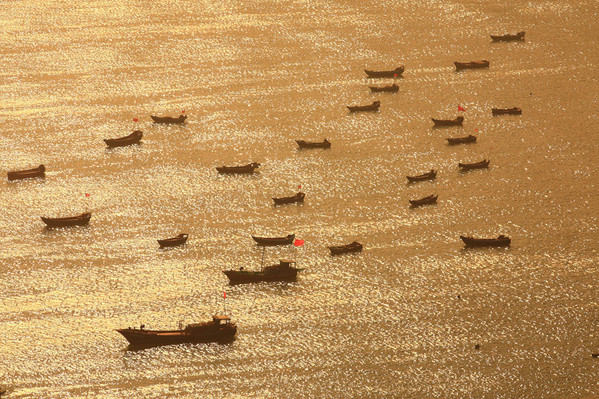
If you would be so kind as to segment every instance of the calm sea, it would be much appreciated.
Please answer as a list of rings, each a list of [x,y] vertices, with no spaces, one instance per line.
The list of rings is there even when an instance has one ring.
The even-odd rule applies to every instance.
[[[1,0],[0,5],[0,328],[0,384],[12,398],[417,398],[522,397],[581,398],[598,394],[599,340],[598,260],[599,168],[599,25],[597,1],[372,0],[155,0]],[[165,329],[206,320],[222,309],[223,290],[227,292],[227,309],[238,326],[237,340],[230,344],[176,345],[131,352],[116,329],[131,326]],[[222,269],[260,267],[263,255],[250,235],[281,236],[292,233],[305,240],[305,246],[272,248],[263,253],[267,265],[289,257],[305,268],[296,283],[229,286]],[[391,69],[405,64],[398,94],[371,94],[367,86],[391,84],[393,79],[366,80],[363,69]],[[39,216],[69,216],[87,211],[94,214],[88,227],[47,230]],[[513,238],[510,248],[465,249],[458,236],[495,237],[501,233]],[[137,129],[145,133],[141,145],[107,151],[103,139],[124,136]],[[46,180],[7,182],[6,171],[31,168],[46,164]],[[260,173],[252,176],[218,176],[215,166],[243,164],[261,162]],[[362,241],[364,252],[332,258],[326,246]],[[183,110],[189,119],[184,126],[153,125],[149,115],[179,115]],[[304,204],[274,207],[271,198],[295,194],[300,184],[307,197]],[[431,118],[449,119],[458,116],[458,105],[464,108],[464,126],[433,130]],[[159,251],[156,240],[188,232],[187,246]],[[490,69],[455,72],[453,61],[490,60]],[[515,33],[525,29],[526,42],[492,43],[489,34]],[[294,139],[318,141],[331,140],[331,150],[298,150]],[[490,169],[460,173],[457,162],[473,162],[490,158]],[[346,105],[366,105],[380,99],[380,112],[349,114]],[[408,185],[405,177],[437,169],[437,180]],[[411,209],[407,200],[438,194],[437,205]],[[445,138],[477,134],[477,144],[449,147]],[[522,116],[492,117],[491,108],[521,107]]]

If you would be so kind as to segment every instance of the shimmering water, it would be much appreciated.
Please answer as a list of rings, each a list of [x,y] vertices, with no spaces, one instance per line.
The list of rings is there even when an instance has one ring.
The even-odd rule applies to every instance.
[[[597,393],[598,351],[598,165],[599,30],[597,1],[522,1],[509,5],[487,0],[431,1],[232,1],[0,0],[1,108],[0,181],[0,383],[14,398],[379,397],[583,397]],[[183,345],[131,351],[115,329],[143,323],[150,328],[174,328],[180,320],[201,322],[222,309],[222,290],[228,293],[227,306],[238,325],[238,339],[230,345]],[[229,286],[222,269],[259,267],[262,255],[249,235],[279,236],[292,233],[307,241],[303,248],[268,249],[266,262],[289,256],[306,268],[296,283]],[[363,69],[390,69],[406,65],[398,94],[370,94],[367,85],[390,83],[386,80],[366,81]],[[513,245],[507,249],[465,250],[459,238],[461,234],[481,236],[510,235]],[[93,211],[91,224],[84,228],[46,230],[39,216],[65,216]],[[242,164],[261,161],[261,173],[250,177],[218,176],[214,166]],[[142,145],[106,151],[102,139],[127,135],[136,128],[145,132]],[[47,179],[7,183],[5,172],[41,165],[47,166]],[[454,118],[459,104],[466,109],[463,128],[433,129],[430,118]],[[364,253],[331,258],[325,246],[363,241]],[[300,183],[307,197],[304,205],[273,207],[271,197],[292,195]],[[153,126],[149,114],[178,115],[183,109],[189,118],[184,126]],[[182,233],[191,235],[186,247],[159,251],[156,240]],[[331,150],[297,151],[294,139],[323,140],[333,142]],[[489,70],[454,72],[453,61],[490,60]],[[492,43],[488,34],[513,33],[526,30],[524,43]],[[367,104],[377,99],[382,102],[380,113],[348,114],[346,105]],[[476,161],[490,157],[491,169],[460,173],[456,163]],[[439,171],[436,181],[408,185],[404,177],[433,169]],[[444,138],[478,133],[477,144],[448,147]],[[438,193],[439,204],[410,210],[408,200]],[[523,116],[491,117],[491,107],[522,107]]]

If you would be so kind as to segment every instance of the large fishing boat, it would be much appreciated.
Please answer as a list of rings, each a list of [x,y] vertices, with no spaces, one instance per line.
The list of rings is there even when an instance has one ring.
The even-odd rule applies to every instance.
[[[226,270],[222,272],[229,278],[231,284],[240,284],[266,281],[267,282],[282,281],[284,282],[295,281],[297,277],[297,273],[304,269],[294,268],[295,262],[290,260],[281,259],[278,264],[264,267],[260,270],[254,271],[245,270],[242,266],[239,270]]]

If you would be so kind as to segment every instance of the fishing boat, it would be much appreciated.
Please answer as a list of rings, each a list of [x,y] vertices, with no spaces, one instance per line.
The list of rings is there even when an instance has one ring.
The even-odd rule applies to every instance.
[[[508,246],[512,243],[509,237],[500,234],[497,238],[476,238],[464,236],[459,236],[466,246],[473,247],[477,247],[500,246]]]
[[[331,253],[331,255],[337,255],[346,253],[357,252],[361,252],[363,248],[363,245],[357,241],[353,241],[352,243],[344,245],[338,246],[330,246],[328,247]]]
[[[395,84],[391,84],[393,85],[388,85],[380,87],[370,86],[369,87],[369,88],[373,93],[378,92],[398,92],[399,90],[399,86]]]
[[[272,246],[285,245],[289,245],[293,243],[295,238],[295,234],[290,234],[285,237],[264,237],[252,236],[257,245],[262,246]]]
[[[32,178],[45,178],[45,166],[42,164],[36,168],[25,170],[17,171],[13,171],[7,172],[7,176],[9,181],[19,180],[23,179]]]
[[[494,35],[490,35],[493,41],[497,42],[504,41],[520,41],[525,40],[525,31],[522,31],[515,34]]]
[[[503,109],[499,108],[492,108],[492,114],[493,116],[506,115],[519,115],[523,114],[521,109],[517,107],[512,107],[514,108],[507,108]]]
[[[436,127],[454,126],[458,126],[463,124],[464,118],[463,116],[459,116],[454,119],[450,120],[443,119],[439,119],[431,118],[434,123],[435,128]]]
[[[91,217],[91,213],[84,213],[78,216],[58,218],[53,218],[41,217],[42,221],[49,227],[61,227],[80,226],[84,226],[88,224]]]
[[[162,117],[150,115],[154,123],[163,124],[182,124],[186,121],[187,117],[187,115],[181,115],[177,117],[172,117],[166,116]]]
[[[325,139],[321,142],[313,142],[301,140],[295,140],[298,145],[300,149],[315,148],[329,148],[331,147],[331,143],[326,139]]]
[[[129,343],[132,348],[139,348],[187,343],[229,342],[233,340],[237,331],[236,323],[231,322],[230,316],[224,315],[214,315],[211,321],[200,323],[189,324],[183,328],[175,330],[151,330],[145,329],[143,325],[139,328],[116,329]]]
[[[488,68],[490,64],[490,62],[486,60],[476,60],[478,61],[464,62],[454,62],[454,64],[456,68],[456,70],[469,69],[473,69]]]
[[[160,248],[168,247],[172,247],[182,245],[186,243],[188,236],[188,234],[182,233],[175,237],[165,239],[157,240],[160,246]]]
[[[430,172],[425,173],[420,175],[412,176],[406,176],[409,182],[414,182],[428,180],[434,179],[436,178],[436,174],[437,172],[431,168]]]
[[[463,170],[467,170],[484,168],[488,168],[490,161],[491,160],[484,160],[479,162],[473,163],[458,163],[458,166]]]
[[[305,193],[299,192],[292,196],[288,197],[272,198],[275,204],[276,205],[287,204],[303,202],[305,197]]]
[[[252,174],[261,164],[254,162],[249,164],[241,166],[228,166],[216,167],[217,171],[222,174]]]
[[[378,111],[380,107],[380,101],[376,100],[372,104],[363,106],[347,106],[350,112],[361,112]]]
[[[453,138],[446,138],[446,141],[447,139],[449,145],[455,145],[462,144],[475,143],[477,139],[477,137],[473,135],[469,135],[465,137]]]
[[[397,77],[403,74],[405,68],[404,66],[400,66],[393,70],[383,71],[377,71],[367,70],[365,69],[364,71],[370,79],[371,78],[390,78]]]
[[[410,203],[412,207],[418,207],[424,205],[437,203],[438,196],[432,195],[429,196],[415,200],[409,200]]]
[[[249,271],[242,267],[238,270],[226,270],[222,272],[229,278],[230,284],[238,284],[260,282],[268,282],[281,281],[285,282],[294,281],[297,279],[297,273],[304,269],[294,268],[295,262],[290,260],[281,259],[278,264],[264,267],[258,271]]]
[[[130,135],[118,138],[112,139],[104,139],[104,141],[110,149],[111,148],[125,146],[134,144],[139,143],[143,135],[142,131],[137,130],[130,134]]]

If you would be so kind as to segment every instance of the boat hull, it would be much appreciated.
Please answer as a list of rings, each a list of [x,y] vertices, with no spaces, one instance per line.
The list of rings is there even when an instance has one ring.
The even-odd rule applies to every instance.
[[[181,124],[185,123],[187,116],[185,115],[181,115],[181,116],[174,118],[176,117],[165,117],[151,116],[152,119],[154,123],[163,124]]]
[[[171,247],[183,245],[186,243],[188,236],[187,234],[181,234],[179,236],[167,239],[159,240],[157,240],[160,246],[160,248]]]
[[[265,282],[291,282],[297,280],[297,273],[301,270],[294,268],[285,268],[288,270],[278,270],[269,272],[237,270],[227,270],[223,272],[229,279],[231,285],[238,284]]]
[[[19,180],[31,178],[45,178],[45,165],[40,165],[39,167],[31,169],[19,171],[15,171],[7,172],[7,177],[9,181]]]
[[[332,246],[328,247],[330,251],[331,255],[339,255],[347,253],[360,252],[362,252],[363,248],[362,244],[355,242],[357,243],[353,243],[341,246]]]
[[[300,149],[319,148],[331,148],[331,143],[327,140],[322,141],[324,142],[310,142],[302,140],[295,140],[298,145]]]
[[[117,330],[129,343],[133,347],[148,347],[188,343],[230,342],[234,340],[237,329],[235,325],[227,325],[208,327],[197,332],[190,332],[183,330],[160,331],[160,330],[121,329]]]
[[[293,243],[295,239],[295,234],[291,234],[286,237],[276,237],[272,238],[268,237],[262,237],[252,236],[257,245],[262,246],[270,246],[285,245],[289,245]]]
[[[398,77],[402,75],[406,67],[402,66],[395,69],[396,70],[386,71],[380,71],[364,70],[364,71],[369,78],[389,78]]]
[[[487,68],[490,66],[490,62],[486,60],[480,60],[482,61],[461,62],[454,62],[454,63],[456,70],[471,69],[476,69]]]
[[[478,137],[474,136],[470,135],[471,136],[456,138],[447,138],[448,144],[451,145],[466,144],[475,143]]]
[[[88,213],[73,217],[59,218],[49,218],[41,217],[42,221],[50,228],[62,227],[83,226],[88,225],[91,217],[91,213]]]
[[[104,139],[104,141],[109,148],[121,147],[139,143],[143,135],[142,131],[134,131],[131,135],[124,137],[113,139]]]
[[[409,200],[410,203],[412,207],[417,207],[429,204],[434,204],[437,202],[438,196],[430,196],[428,197],[423,198],[416,200]]]
[[[471,237],[459,236],[466,246],[471,247],[499,247],[510,246],[512,240],[508,237],[504,237],[489,239],[479,239]]]
[[[294,196],[290,197],[272,198],[275,204],[275,205],[279,205],[297,203],[301,203],[304,201],[305,195],[304,193],[299,193]]]

